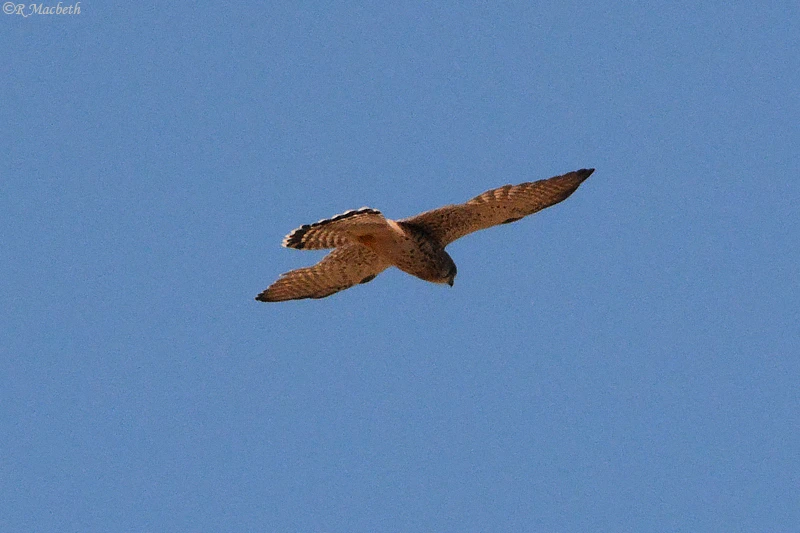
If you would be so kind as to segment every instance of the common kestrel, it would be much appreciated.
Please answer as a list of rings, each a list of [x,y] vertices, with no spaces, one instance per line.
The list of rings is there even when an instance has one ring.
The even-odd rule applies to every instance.
[[[487,191],[463,204],[445,206],[408,218],[396,220],[385,218],[380,211],[365,207],[299,227],[284,238],[283,247],[312,250],[334,248],[331,252],[315,265],[286,272],[255,299],[266,302],[310,298],[322,298],[361,283],[367,283],[391,265],[426,281],[453,285],[457,270],[455,263],[445,250],[446,245],[470,233],[497,225],[513,222],[562,201],[572,194],[595,169],[581,169],[567,174],[533,182],[505,186]]]

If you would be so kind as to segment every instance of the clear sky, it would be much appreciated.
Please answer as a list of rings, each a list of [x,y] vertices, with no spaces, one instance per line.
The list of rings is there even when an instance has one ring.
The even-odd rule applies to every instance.
[[[571,531],[798,531],[800,521],[800,36],[798,2],[673,2],[406,2],[222,4],[81,2],[77,15],[0,15],[1,26],[0,279],[0,528],[3,532],[290,531],[360,532]],[[280,239],[295,227],[366,205],[397,218],[467,199],[496,186],[545,178],[584,167],[598,169],[569,200],[525,220],[468,236],[448,248],[460,271],[453,288],[427,283],[392,269],[370,282],[325,299],[267,304],[252,299],[282,272],[316,262],[323,254],[284,249]]]

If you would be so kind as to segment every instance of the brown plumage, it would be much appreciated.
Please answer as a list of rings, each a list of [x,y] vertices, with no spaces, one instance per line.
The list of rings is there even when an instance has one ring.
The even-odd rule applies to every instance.
[[[284,239],[283,246],[300,249],[335,249],[317,264],[285,273],[273,284],[257,296],[256,300],[268,302],[307,298],[321,298],[360,283],[367,283],[390,265],[429,282],[453,284],[456,273],[455,263],[445,250],[446,246],[457,239],[475,231],[515,221],[567,199],[595,169],[582,169],[548,179],[491,189],[463,204],[445,206],[397,221],[385,218],[380,211],[365,207],[297,228]]]

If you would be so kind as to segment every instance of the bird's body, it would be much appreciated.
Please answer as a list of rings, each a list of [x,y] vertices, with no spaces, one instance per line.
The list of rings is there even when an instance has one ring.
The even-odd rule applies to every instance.
[[[452,284],[452,279],[455,275],[455,265],[452,259],[439,242],[432,238],[422,229],[402,221],[398,222],[387,220],[392,230],[392,238],[390,243],[376,242],[372,249],[402,271],[430,282]]]
[[[457,267],[444,248],[453,241],[469,233],[496,225],[512,222],[566,199],[595,169],[583,169],[560,176],[513,186],[509,185],[488,191],[463,204],[446,206],[397,221],[385,218],[380,211],[365,207],[297,228],[284,239],[283,246],[300,249],[335,249],[316,265],[287,272],[255,299],[262,301],[278,301],[307,298],[321,298],[360,283],[367,283],[390,265],[426,281],[453,285]]]

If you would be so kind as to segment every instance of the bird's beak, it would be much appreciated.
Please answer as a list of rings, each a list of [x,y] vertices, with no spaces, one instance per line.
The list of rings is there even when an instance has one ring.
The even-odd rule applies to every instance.
[[[447,282],[450,287],[453,287],[454,283],[454,279],[450,278]]]

